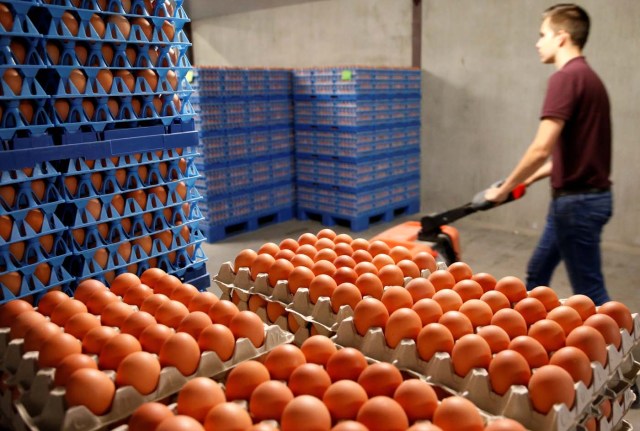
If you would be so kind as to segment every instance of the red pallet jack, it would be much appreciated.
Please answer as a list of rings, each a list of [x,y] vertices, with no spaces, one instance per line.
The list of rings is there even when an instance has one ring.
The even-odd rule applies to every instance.
[[[423,251],[431,253],[438,262],[442,262],[447,265],[460,260],[460,244],[458,230],[448,224],[479,211],[485,211],[521,198],[526,192],[525,184],[520,184],[512,191],[504,202],[497,204],[484,199],[485,190],[476,194],[470,203],[440,213],[423,216],[420,221],[409,221],[389,229],[375,236],[371,241],[380,240],[386,243],[391,247],[400,245],[409,249],[413,255]],[[491,187],[499,186],[502,182],[498,182]]]

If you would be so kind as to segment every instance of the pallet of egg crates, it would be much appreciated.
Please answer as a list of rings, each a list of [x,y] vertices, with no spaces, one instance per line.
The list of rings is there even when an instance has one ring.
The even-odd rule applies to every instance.
[[[208,283],[197,270],[205,269],[206,256],[201,248],[204,236],[198,226],[202,218],[197,205],[201,198],[194,186],[198,174],[193,164],[195,154],[191,148],[178,148],[137,152],[145,148],[138,145],[133,153],[133,147],[126,156],[94,157],[81,157],[64,162],[60,181],[66,202],[62,219],[69,228],[69,243],[73,254],[67,264],[78,280],[96,278],[108,284],[121,272],[141,273],[148,268],[160,268],[189,282],[197,275],[200,283],[205,282],[201,289],[206,288]],[[157,148],[157,143],[150,142],[149,148]]]
[[[635,397],[630,387],[635,384],[640,365],[633,357],[632,350],[640,338],[640,319],[621,303],[612,300],[598,307],[585,295],[575,295],[561,301],[551,288],[542,286],[528,292],[520,279],[508,276],[498,280],[486,273],[473,273],[467,264],[457,262],[444,269],[437,269],[424,278],[415,278],[404,284],[399,270],[395,280],[383,281],[384,288],[366,295],[353,307],[353,315],[340,322],[333,340],[339,345],[357,348],[369,358],[391,363],[452,393],[464,396],[489,415],[513,418],[531,430],[553,430],[594,429],[625,429],[628,425],[623,419]],[[382,268],[377,275],[382,278]]]
[[[232,262],[223,263],[214,280],[225,297],[252,307],[262,308],[258,305],[266,301],[265,310],[255,310],[265,321],[278,322],[286,329],[294,333],[298,344],[311,335],[320,334],[328,336],[334,336],[341,321],[351,316],[357,303],[366,295],[380,296],[388,279],[404,285],[414,278],[426,276],[437,267],[433,256],[423,253],[412,256],[394,252],[392,256],[379,252],[379,243],[372,243],[362,238],[352,238],[346,234],[338,234],[330,229],[323,229],[316,234],[304,233],[296,239],[286,238],[278,244],[266,243],[256,251],[249,249],[241,251]],[[286,319],[277,320],[276,310],[284,309]],[[393,268],[383,268],[393,264]]]
[[[53,125],[48,106],[50,97],[37,79],[39,73],[48,67],[42,52],[43,36],[34,25],[30,17],[31,10],[35,7],[35,3],[27,2],[2,2],[0,6],[0,74],[0,142],[1,152],[47,146],[52,145],[52,138],[44,133]]]
[[[282,343],[291,343],[293,336],[274,325],[265,325],[255,313],[236,310],[233,314],[213,293],[203,292],[156,267],[142,273],[141,278],[129,272],[119,275],[108,289],[100,280],[90,279],[81,282],[72,298],[61,292],[51,291],[42,296],[35,308],[25,301],[15,300],[0,306],[0,367],[3,372],[0,396],[0,415],[5,423],[18,430],[79,429],[91,430],[104,429],[126,418],[141,404],[165,399],[180,391],[190,381],[223,375],[240,363],[263,356]]]
[[[360,352],[353,348],[338,349],[329,338],[317,335],[306,339],[299,348],[289,344],[280,345],[262,357],[244,362],[219,378],[212,379],[200,378],[188,382],[177,395],[159,403],[148,403],[139,407],[117,431],[137,431],[152,428],[160,430],[178,429],[202,430],[251,429],[293,431],[314,429],[320,431],[375,430],[461,430],[496,431],[500,430],[525,431],[524,427],[512,419],[489,417],[463,397],[452,395],[418,377],[403,372],[393,365],[385,362],[371,362]]]
[[[59,192],[56,185],[58,172],[50,163],[44,162],[32,168],[0,171],[0,304],[18,298],[33,301],[35,295],[40,295],[49,289],[61,289],[69,293],[74,279],[64,266],[64,261],[72,253],[66,242],[67,228],[56,214],[56,210],[64,203],[64,199]]]

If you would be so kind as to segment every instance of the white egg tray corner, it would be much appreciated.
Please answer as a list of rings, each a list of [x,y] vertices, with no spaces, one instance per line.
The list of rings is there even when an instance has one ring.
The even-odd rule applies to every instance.
[[[356,348],[369,358],[394,364],[398,368],[423,377],[429,382],[445,388],[469,399],[479,408],[492,415],[503,416],[515,419],[534,431],[566,431],[574,428],[579,417],[592,406],[595,399],[606,390],[617,395],[633,384],[640,368],[640,364],[634,360],[632,354],[621,358],[621,353],[611,345],[607,348],[608,358],[607,367],[603,367],[599,362],[592,362],[593,381],[588,388],[581,382],[575,383],[576,399],[572,410],[565,405],[557,405],[546,415],[535,412],[532,407],[526,387],[513,385],[503,397],[492,391],[487,370],[475,369],[462,378],[454,372],[450,354],[442,352],[437,353],[427,362],[419,357],[414,340],[403,340],[394,350],[388,346],[382,328],[370,328],[363,337],[356,332],[353,317],[348,317],[341,322],[335,336],[331,339],[339,346]]]
[[[156,390],[146,395],[141,394],[131,386],[120,387],[116,390],[111,409],[106,415],[96,416],[83,406],[77,406],[67,409],[64,398],[65,390],[61,387],[53,387],[53,379],[55,372],[54,368],[38,369],[37,364],[38,352],[27,352],[21,357],[22,361],[12,379],[21,386],[23,382],[28,384],[19,399],[13,404],[18,414],[13,416],[12,426],[18,430],[96,430],[127,417],[142,403],[159,400],[178,392],[187,381],[196,377],[213,377],[223,374],[239,363],[264,355],[280,344],[292,343],[294,335],[285,331],[276,325],[265,325],[265,339],[263,345],[257,348],[246,338],[237,339],[233,355],[228,361],[222,361],[216,353],[210,351],[202,352],[197,370],[190,376],[184,376],[174,367],[163,367]],[[14,344],[17,348],[21,349],[22,340],[13,340],[10,345]],[[113,379],[115,375],[114,371],[106,371]]]

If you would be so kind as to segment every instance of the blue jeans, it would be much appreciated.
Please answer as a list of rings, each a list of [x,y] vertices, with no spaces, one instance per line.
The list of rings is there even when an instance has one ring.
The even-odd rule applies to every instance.
[[[595,194],[581,194],[564,196],[553,199],[550,204],[545,229],[529,262],[527,270],[527,290],[541,285],[549,286],[552,275],[560,260],[564,261],[574,294],[583,294],[590,297],[598,306],[610,299],[607,293],[601,267],[600,241],[602,229],[612,215],[612,193],[609,191]]]

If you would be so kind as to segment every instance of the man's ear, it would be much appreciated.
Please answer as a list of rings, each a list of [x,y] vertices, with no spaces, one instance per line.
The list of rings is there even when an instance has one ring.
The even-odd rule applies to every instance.
[[[570,43],[570,36],[566,31],[561,29],[562,30],[558,30],[556,35],[560,38],[560,46],[565,46],[569,41]]]

